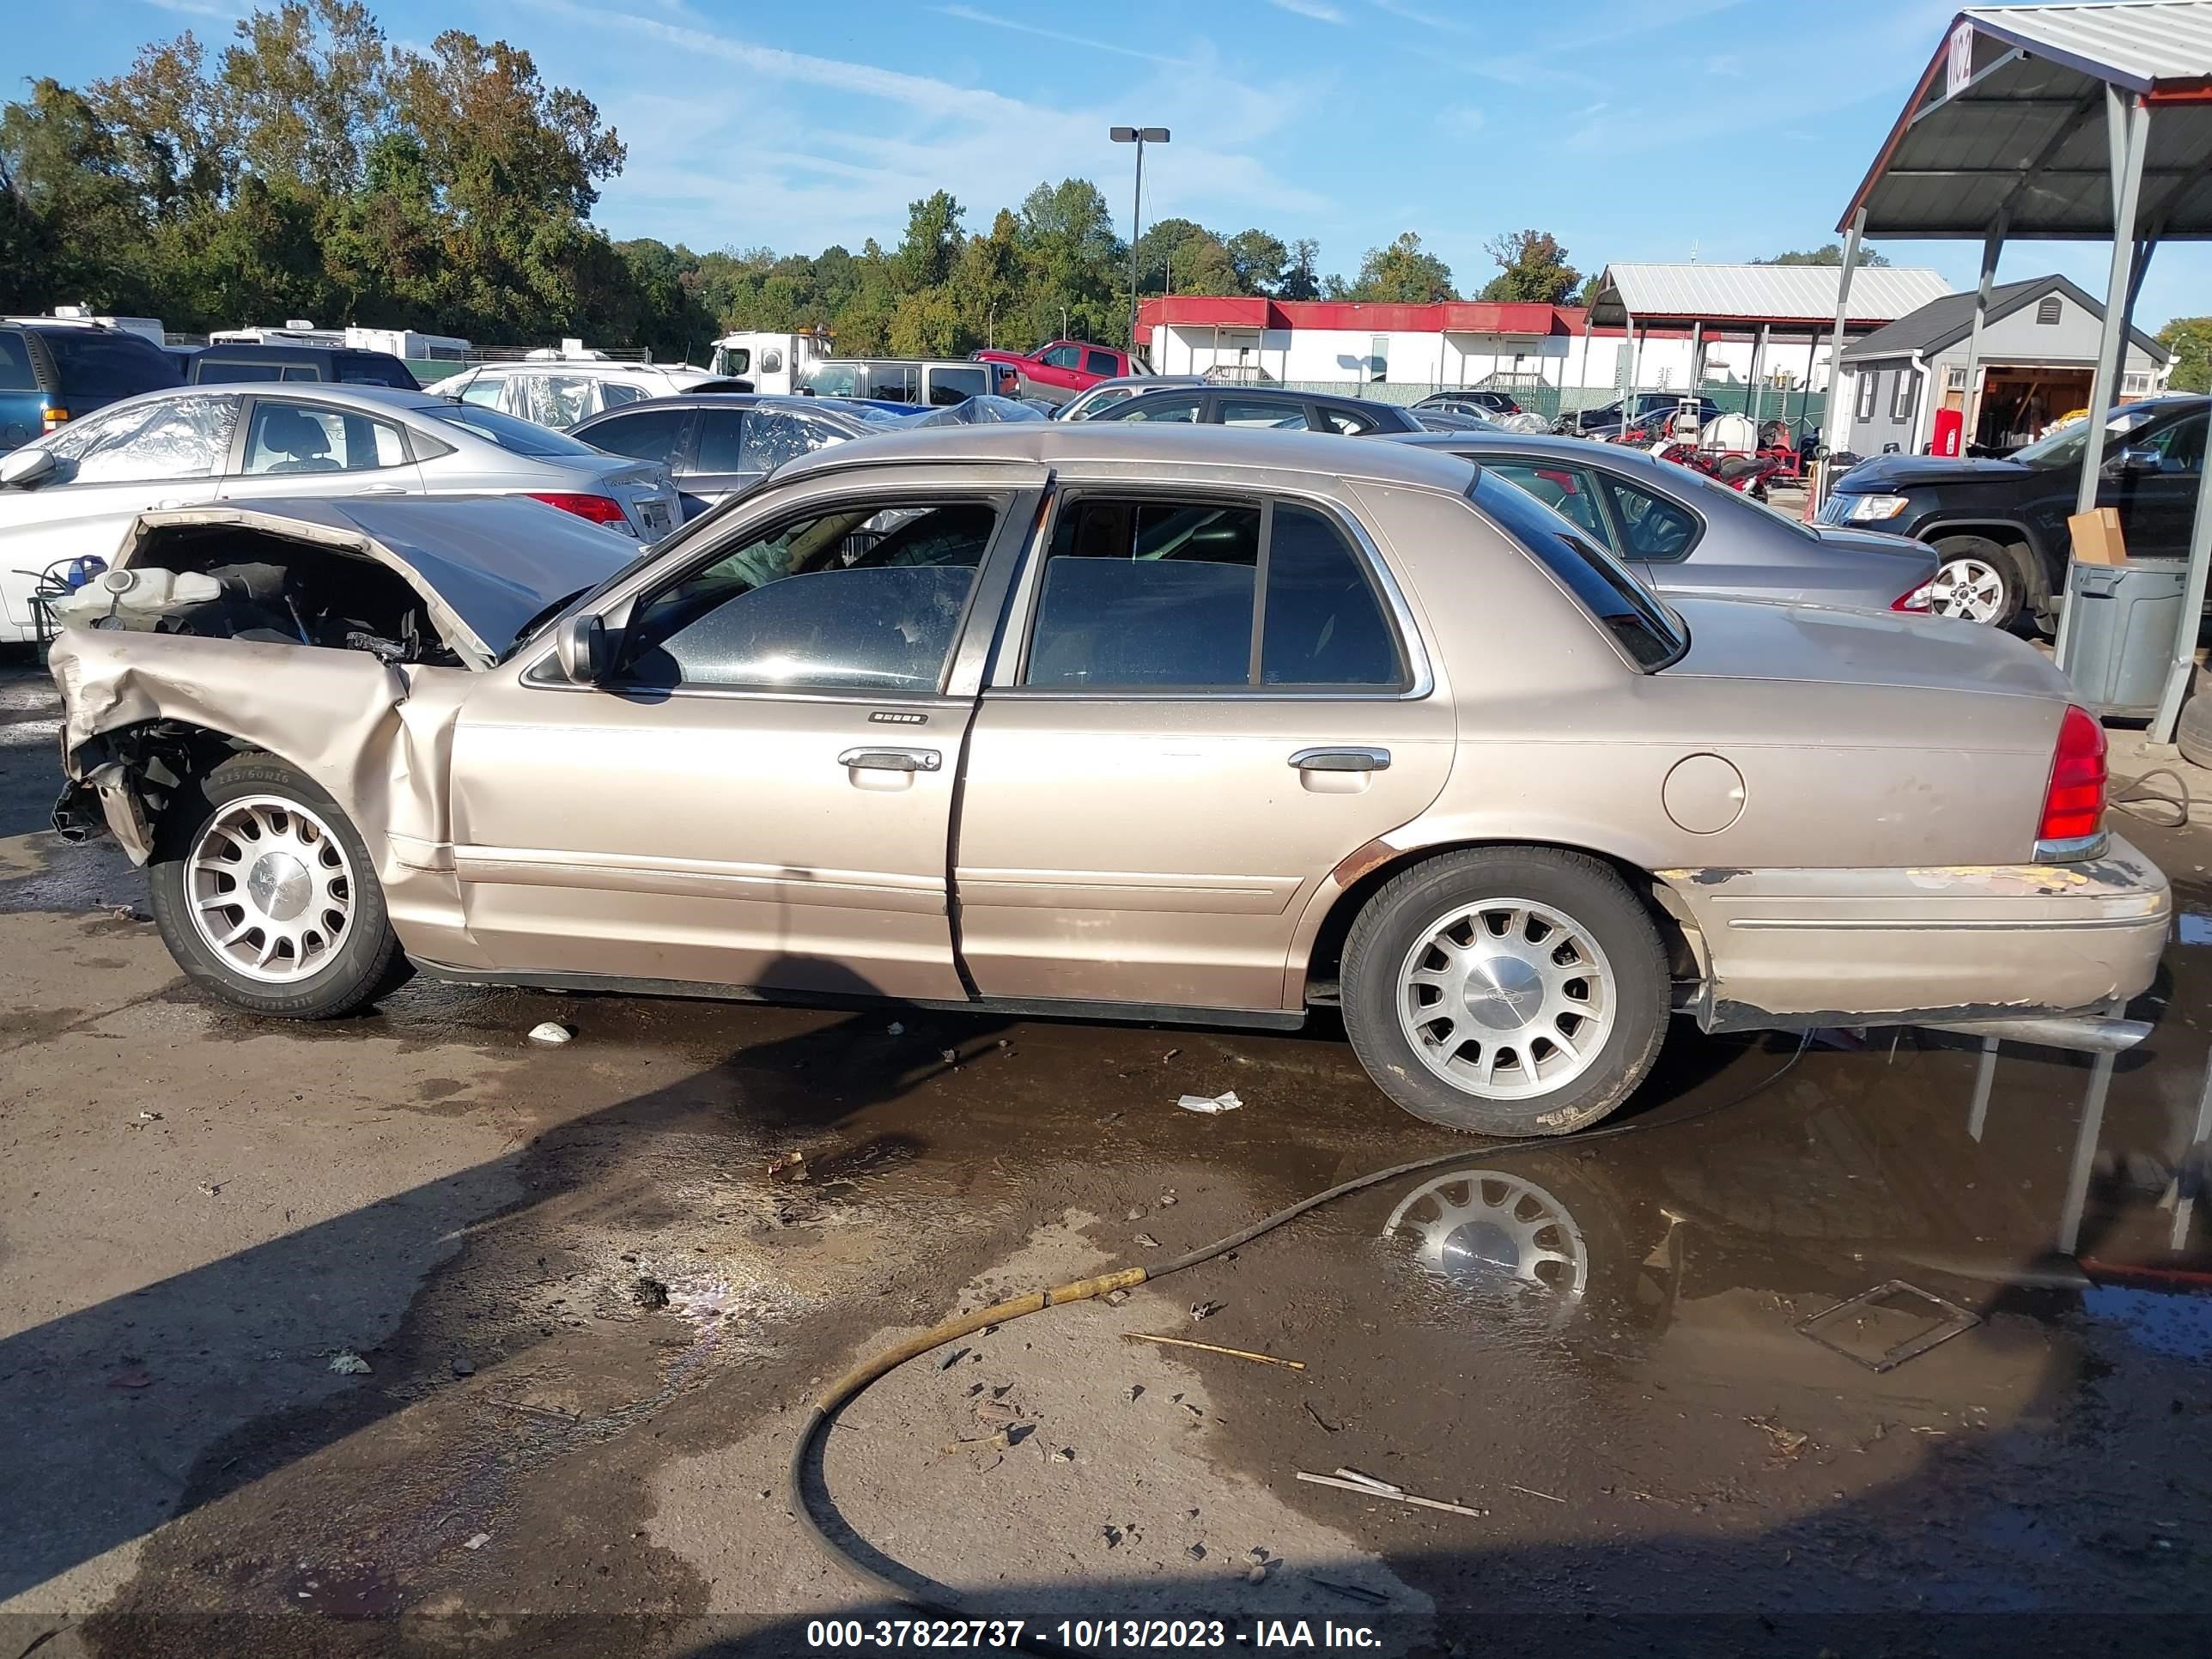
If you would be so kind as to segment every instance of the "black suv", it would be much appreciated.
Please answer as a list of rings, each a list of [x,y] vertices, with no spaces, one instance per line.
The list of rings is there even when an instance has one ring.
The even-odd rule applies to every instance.
[[[181,377],[177,360],[158,345],[136,333],[87,320],[21,318],[0,320],[0,452],[14,449],[68,421],[125,397],[179,385]]]
[[[1453,413],[1469,414],[1486,419],[1495,420],[1522,412],[1522,406],[1508,392],[1492,389],[1462,389],[1435,392],[1412,405],[1416,410],[1441,410]]]
[[[2071,549],[2066,521],[2075,510],[2089,425],[2078,421],[2000,461],[1887,454],[1861,462],[1838,479],[1820,514],[1821,522],[1901,532],[1933,544],[1942,562],[1930,591],[1931,608],[1941,613],[2003,627],[2028,612],[2043,620],[2055,614]],[[2098,504],[2117,508],[2130,555],[2181,557],[2186,551],[2206,447],[2208,398],[2168,395],[2128,404],[2110,417],[2100,458]]]
[[[290,381],[378,386],[408,391],[420,391],[420,383],[401,359],[386,352],[287,343],[224,343],[209,345],[191,356],[187,377],[195,384]]]

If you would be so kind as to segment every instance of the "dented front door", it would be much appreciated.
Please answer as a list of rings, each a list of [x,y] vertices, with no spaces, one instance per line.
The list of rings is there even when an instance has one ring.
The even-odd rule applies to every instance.
[[[957,765],[974,696],[946,689],[969,596],[1000,541],[1029,523],[1018,489],[902,486],[895,495],[872,495],[845,480],[720,538],[690,568],[631,596],[623,655],[602,684],[568,684],[549,657],[499,672],[471,696],[456,732],[453,765],[455,864],[470,933],[489,959],[507,969],[840,994],[960,999],[947,911],[947,852]]]

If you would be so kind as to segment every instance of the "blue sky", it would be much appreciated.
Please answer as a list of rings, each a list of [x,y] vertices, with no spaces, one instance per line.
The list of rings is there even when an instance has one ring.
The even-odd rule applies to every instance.
[[[1614,260],[1742,260],[1833,240],[1832,225],[1957,8],[1952,0],[1139,0],[1120,5],[1048,0],[811,0],[806,5],[664,0],[370,0],[393,41],[420,44],[449,26],[526,46],[549,81],[583,88],[629,145],[628,169],[605,190],[598,218],[615,235],[787,250],[897,238],[908,202],[941,185],[956,193],[976,228],[1041,179],[1081,174],[1100,181],[1126,234],[1131,151],[1105,139],[1111,124],[1169,125],[1173,143],[1147,151],[1144,216],[1184,215],[1227,234],[1251,225],[1322,243],[1323,270],[1352,272],[1364,250],[1413,228],[1470,291],[1492,274],[1483,242],[1523,225],[1553,230],[1585,271]],[[225,39],[241,0],[82,0],[17,14],[9,27],[11,72],[80,82],[122,69],[139,42],[191,28],[212,46]],[[2153,262],[2138,312],[2144,324],[2212,311],[2212,256],[2175,245]],[[2108,248],[2042,243],[2008,252],[2004,277],[2059,270],[2102,295]],[[1975,244],[1893,245],[1896,263],[1932,264],[1960,288],[1975,280]]]

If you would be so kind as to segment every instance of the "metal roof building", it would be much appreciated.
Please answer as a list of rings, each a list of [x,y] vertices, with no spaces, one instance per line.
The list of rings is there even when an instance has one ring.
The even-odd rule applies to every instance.
[[[1589,307],[1591,323],[1601,325],[1702,319],[1713,323],[1827,325],[1837,312],[1840,266],[1628,263],[1606,266]],[[1875,327],[1894,320],[1952,291],[1938,272],[1926,268],[1871,267],[1861,272],[1850,295],[1850,321]]]
[[[1960,11],[1930,58],[1838,225],[1847,233],[1843,284],[1847,299],[1862,237],[1980,239],[1984,251],[1967,359],[1970,384],[2001,251],[2008,239],[2110,240],[2112,252],[2088,418],[2101,428],[2117,401],[2121,354],[2144,267],[2162,240],[2212,238],[2212,0],[2109,0],[2106,3],[1979,7]],[[2212,503],[2200,495],[2191,537],[2189,584],[2154,737],[2169,738],[2189,684],[2212,554]],[[2096,506],[2101,467],[2083,466],[2076,511]],[[2060,665],[2070,665],[2069,608],[2061,614]],[[1840,300],[1834,325],[1838,353],[1848,316]]]
[[[1586,319],[1593,329],[1620,328],[1631,339],[1621,369],[1625,384],[1641,385],[1643,344],[1652,330],[1687,329],[1691,334],[1690,385],[1703,385],[1710,343],[1725,338],[1754,342],[1747,380],[1755,382],[1770,368],[1770,351],[1794,342],[1804,355],[1803,385],[1817,386],[1821,341],[1838,313],[1844,273],[1839,266],[1630,263],[1607,265],[1599,276]],[[1848,295],[1847,332],[1860,335],[1885,325],[1949,292],[1948,284],[1932,269],[1877,266],[1860,273],[1861,281]],[[1831,362],[1842,343],[1840,333],[1828,346]]]

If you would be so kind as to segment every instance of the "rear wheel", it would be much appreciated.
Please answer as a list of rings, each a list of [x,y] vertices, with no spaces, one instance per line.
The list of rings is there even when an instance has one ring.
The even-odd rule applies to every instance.
[[[164,817],[149,878],[154,917],[173,956],[195,983],[228,1003],[260,1013],[297,1018],[329,1018],[351,1012],[396,987],[408,974],[362,838],[328,793],[297,770],[266,755],[243,755],[224,762],[179,795]]]
[[[1344,1020],[1355,1051],[1373,1080],[1401,1107],[1432,1122],[1475,1133],[1516,1137],[1565,1134],[1598,1121],[1622,1103],[1647,1074],[1663,1039],[1669,979],[1656,930],[1641,904],[1608,866],[1589,856],[1548,848],[1499,847],[1455,852],[1423,863],[1388,882],[1360,911],[1346,941],[1342,995]]]
[[[1961,536],[1945,538],[1934,544],[1940,562],[1928,590],[1930,612],[1995,627],[2008,627],[2019,617],[2028,596],[2025,575],[2011,550],[1983,537]]]

